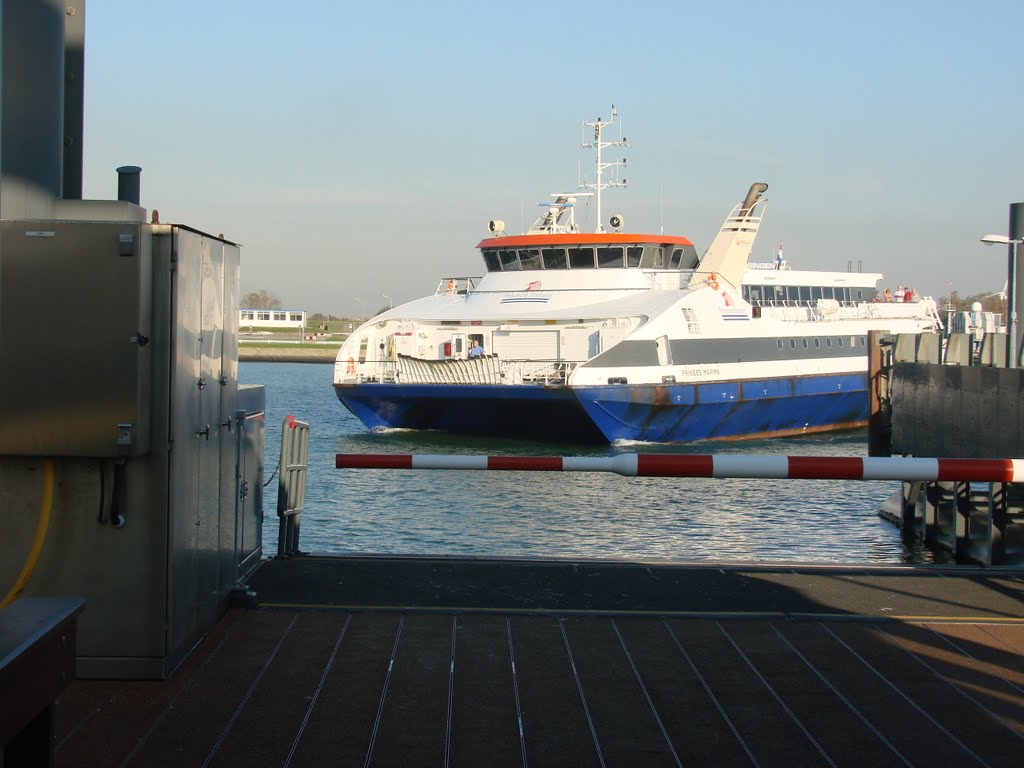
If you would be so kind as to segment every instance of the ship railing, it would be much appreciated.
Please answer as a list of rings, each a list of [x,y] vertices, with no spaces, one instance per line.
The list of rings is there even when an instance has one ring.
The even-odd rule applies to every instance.
[[[398,353],[396,360],[381,361],[380,380],[393,383],[454,384],[501,384],[501,365],[497,355],[489,354],[478,357],[462,359],[427,360]]]
[[[430,360],[400,354],[394,359],[376,361],[376,375],[361,375],[360,382],[376,381],[387,383],[428,384],[528,384],[563,385],[573,370],[579,365],[579,361],[537,361],[501,360],[497,354],[487,354],[477,358]]]

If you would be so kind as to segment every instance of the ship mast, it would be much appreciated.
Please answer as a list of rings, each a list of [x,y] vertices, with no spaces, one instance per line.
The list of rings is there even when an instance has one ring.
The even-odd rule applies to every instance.
[[[612,104],[610,121],[603,121],[600,117],[594,122],[584,122],[584,128],[593,128],[594,138],[592,142],[584,142],[582,146],[587,149],[597,148],[596,167],[596,183],[581,182],[579,188],[596,190],[597,214],[597,233],[604,233],[601,204],[601,193],[603,189],[611,187],[623,187],[627,185],[626,179],[602,182],[604,169],[616,167],[625,167],[626,160],[611,162],[603,162],[603,148],[615,146],[629,147],[627,140],[623,137],[615,141],[602,141],[602,133],[604,128],[614,125],[618,112]]]

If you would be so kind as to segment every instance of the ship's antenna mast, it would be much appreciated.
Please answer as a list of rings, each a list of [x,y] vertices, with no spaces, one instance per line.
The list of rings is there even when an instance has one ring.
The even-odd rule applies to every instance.
[[[581,182],[580,189],[587,188],[596,190],[597,212],[597,233],[604,233],[601,205],[601,193],[603,189],[611,187],[625,187],[627,183],[625,177],[621,181],[617,179],[607,182],[602,181],[604,169],[614,167],[626,167],[626,160],[605,163],[602,158],[603,148],[614,146],[629,147],[627,140],[623,137],[615,141],[602,141],[603,128],[614,125],[618,112],[613,104],[611,110],[611,117],[609,121],[604,121],[599,117],[595,122],[584,122],[584,128],[594,128],[594,138],[592,142],[584,142],[583,147],[587,149],[596,148],[597,152],[596,169],[597,178],[595,183]]]

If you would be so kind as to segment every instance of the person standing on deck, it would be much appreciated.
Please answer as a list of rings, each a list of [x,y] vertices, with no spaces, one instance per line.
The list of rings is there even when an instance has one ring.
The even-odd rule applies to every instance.
[[[471,349],[469,351],[469,358],[478,358],[483,356],[483,348],[477,340],[473,340]]]

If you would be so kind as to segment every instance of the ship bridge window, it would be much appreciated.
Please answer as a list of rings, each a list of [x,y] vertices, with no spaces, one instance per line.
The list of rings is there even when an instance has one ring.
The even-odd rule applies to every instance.
[[[591,268],[595,268],[594,253],[594,247],[581,247],[577,248],[568,248],[570,268],[574,269]]]
[[[567,269],[566,249],[562,248],[546,248],[541,250],[544,269]]]
[[[672,252],[668,267],[670,269],[679,269],[683,256],[683,250],[680,248],[675,248]]]
[[[760,305],[761,303],[762,290],[760,286],[743,286],[744,299],[755,305]]]
[[[514,250],[503,250],[499,252],[499,256],[501,263],[501,267],[503,271],[520,271],[520,266],[517,252]]]
[[[641,263],[643,248],[640,246],[630,246],[626,248],[626,255],[627,267],[634,268],[639,267]]]
[[[482,253],[485,263],[486,268],[488,272],[494,272],[501,271],[501,263],[496,250],[484,250]]]
[[[830,299],[830,300],[834,298],[834,294],[832,286],[824,286],[822,289],[822,298],[825,299]]]
[[[822,297],[822,287],[811,287],[811,295],[812,301],[819,301]]]
[[[660,246],[654,245],[644,245],[640,264],[641,268],[650,269],[663,267],[664,263],[664,255],[663,250]]]
[[[680,269],[689,270],[695,269],[699,266],[700,260],[695,247],[692,245],[686,245],[682,247],[683,256],[680,263]]]
[[[519,259],[523,270],[537,270],[541,268],[540,253],[538,249],[521,249],[519,252]]]
[[[799,286],[799,301],[806,305],[811,299],[811,288],[808,286]]]
[[[765,298],[772,301],[777,306],[785,306],[787,299],[787,292],[785,286],[765,286]]]
[[[598,267],[603,268],[620,268],[624,266],[623,251],[622,247],[598,247],[596,250]]]

